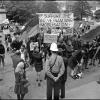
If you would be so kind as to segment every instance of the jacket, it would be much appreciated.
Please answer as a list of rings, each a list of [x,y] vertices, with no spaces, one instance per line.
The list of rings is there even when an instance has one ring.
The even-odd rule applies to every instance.
[[[5,48],[3,44],[0,44],[0,54],[5,54]]]
[[[53,79],[54,77],[52,73],[55,73],[59,75],[60,76],[62,76],[65,70],[64,62],[62,57],[58,55],[54,54],[53,53],[47,62],[46,60],[46,70],[47,76],[48,76]],[[54,65],[51,70],[51,67],[53,63]],[[54,62],[54,60],[55,61],[55,65]],[[57,59],[56,57],[57,55]],[[55,60],[56,59],[56,62]]]
[[[43,65],[42,60],[42,54],[37,52],[33,52],[33,56],[35,60],[35,67],[38,67]]]

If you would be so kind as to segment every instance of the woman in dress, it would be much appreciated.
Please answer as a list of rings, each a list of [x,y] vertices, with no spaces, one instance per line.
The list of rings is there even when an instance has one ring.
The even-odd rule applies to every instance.
[[[35,69],[37,73],[37,77],[36,82],[37,80],[39,87],[41,85],[40,82],[42,81],[40,77],[41,76],[41,72],[43,69],[43,65],[42,58],[43,58],[41,50],[39,53],[39,47],[36,46],[34,50],[33,55],[35,62],[34,63]]]
[[[28,91],[28,83],[27,85],[28,81],[26,79],[26,75],[25,70],[24,66],[25,68],[24,63],[23,61],[20,61],[17,66],[15,70],[15,87],[14,91],[16,95],[17,93],[17,99],[19,100],[23,100],[25,95]]]

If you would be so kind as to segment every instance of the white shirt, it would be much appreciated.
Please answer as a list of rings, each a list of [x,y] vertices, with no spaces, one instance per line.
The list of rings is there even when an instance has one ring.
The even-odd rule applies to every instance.
[[[22,53],[20,49],[21,56],[21,60],[22,58],[25,62],[25,55],[23,51]]]

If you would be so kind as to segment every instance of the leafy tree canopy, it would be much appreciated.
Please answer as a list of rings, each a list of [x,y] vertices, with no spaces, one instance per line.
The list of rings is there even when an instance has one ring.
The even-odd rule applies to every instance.
[[[82,0],[81,1],[77,1],[74,5],[73,8],[73,12],[76,18],[77,17],[81,19],[83,18],[81,17],[85,17],[88,16],[92,14],[91,10],[91,6],[89,4],[86,0],[82,1]]]

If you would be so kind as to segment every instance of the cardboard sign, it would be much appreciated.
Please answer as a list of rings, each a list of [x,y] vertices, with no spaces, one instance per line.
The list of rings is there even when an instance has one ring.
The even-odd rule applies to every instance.
[[[67,28],[66,30],[66,34],[69,35],[73,35],[73,28]]]
[[[4,29],[3,32],[3,34],[10,34],[10,30],[8,29]]]
[[[54,34],[61,33],[61,29],[51,29],[51,33]]]
[[[31,42],[30,45],[30,51],[33,51],[36,46],[38,46],[38,42]]]
[[[74,18],[73,13],[40,13],[39,16],[39,27],[47,27],[51,28],[56,27],[73,27],[74,25]]]
[[[57,43],[57,36],[59,35],[55,34],[44,34],[44,43],[54,43],[52,42]]]

